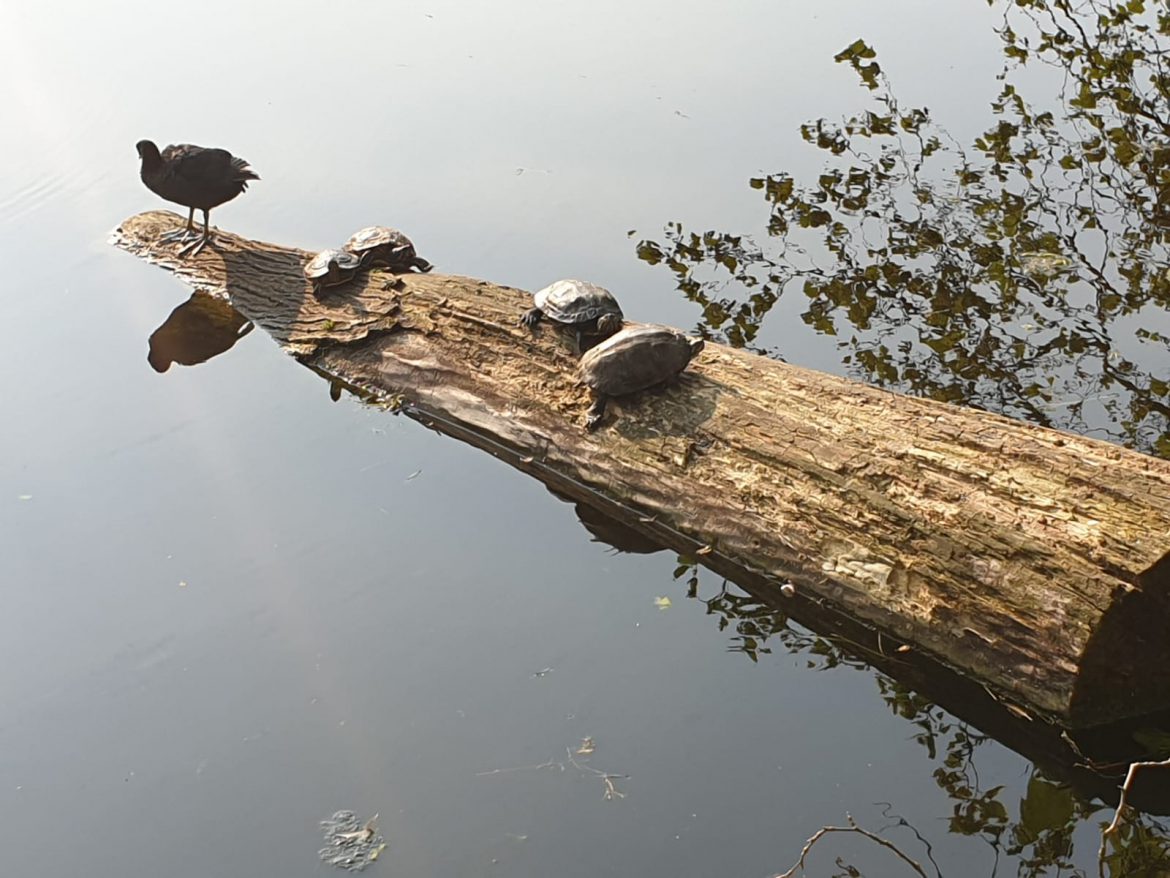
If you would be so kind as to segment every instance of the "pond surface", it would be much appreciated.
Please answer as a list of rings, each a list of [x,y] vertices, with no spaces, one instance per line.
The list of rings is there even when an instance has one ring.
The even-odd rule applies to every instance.
[[[1113,804],[1080,796],[1015,752],[772,611],[740,598],[711,572],[681,571],[673,553],[619,553],[582,528],[572,506],[485,454],[344,396],[254,333],[211,306],[187,328],[152,335],[191,294],[173,277],[107,246],[107,233],[128,215],[163,205],[138,181],[137,139],[222,146],[247,159],[263,178],[211,220],[244,235],[311,248],[331,246],[371,222],[401,226],[440,269],[534,290],[559,277],[584,277],[617,291],[630,318],[694,327],[705,313],[635,249],[673,220],[705,228],[761,229],[760,203],[746,181],[780,170],[815,178],[823,159],[798,136],[803,121],[857,111],[857,76],[832,56],[863,37],[911,103],[925,106],[962,141],[986,129],[1003,61],[998,10],[980,2],[738,4],[598,2],[576,8],[513,0],[502,3],[363,3],[326,13],[319,4],[27,4],[7,10],[0,41],[6,126],[0,188],[9,329],[0,367],[0,644],[0,825],[5,875],[99,878],[335,874],[317,859],[321,820],[344,808],[377,822],[388,846],[366,875],[769,876],[791,867],[811,833],[852,816],[930,866],[917,829],[946,876],[1095,872],[1099,827]],[[851,375],[836,341],[802,319],[800,301],[780,301],[757,341],[794,363]],[[830,874],[839,855],[869,875],[912,874],[875,844],[844,834],[820,842],[809,874]],[[189,339],[210,325],[229,328],[206,346]]]

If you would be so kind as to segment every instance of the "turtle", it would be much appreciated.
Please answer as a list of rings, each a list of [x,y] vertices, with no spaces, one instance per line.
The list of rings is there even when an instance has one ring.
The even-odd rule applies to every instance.
[[[534,294],[534,307],[522,315],[520,322],[533,330],[545,318],[575,330],[579,349],[585,334],[608,337],[622,329],[624,315],[616,299],[611,292],[595,284],[573,279],[557,280]]]
[[[417,255],[413,244],[409,238],[399,230],[382,226],[373,226],[364,228],[353,234],[342,248],[362,258],[364,267],[383,266],[396,273],[409,271],[413,267],[424,273],[432,270],[433,265]]]
[[[622,329],[585,353],[579,363],[578,379],[593,391],[594,401],[587,415],[586,426],[589,430],[596,429],[601,422],[608,398],[634,393],[667,381],[682,372],[688,364],[705,346],[702,339],[689,336],[674,328],[651,324]]]
[[[354,277],[362,266],[362,258],[346,250],[328,249],[316,254],[305,266],[303,271],[306,278],[312,284],[314,295],[319,295],[323,288],[342,284]]]

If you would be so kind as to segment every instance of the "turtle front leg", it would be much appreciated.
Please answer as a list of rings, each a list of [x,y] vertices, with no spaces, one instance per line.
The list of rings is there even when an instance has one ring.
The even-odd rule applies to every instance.
[[[328,264],[326,276],[321,280],[322,286],[338,286],[344,281],[340,266],[336,260],[331,259]]]
[[[540,308],[532,308],[524,313],[520,319],[521,323],[531,329],[535,329],[544,315]]]
[[[608,396],[595,391],[593,403],[588,411],[586,419],[586,429],[592,431],[597,429],[604,416]]]

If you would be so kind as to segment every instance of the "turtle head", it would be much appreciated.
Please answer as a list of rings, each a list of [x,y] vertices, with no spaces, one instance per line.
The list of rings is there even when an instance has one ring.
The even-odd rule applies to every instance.
[[[606,313],[597,320],[597,333],[603,336],[610,336],[619,331],[622,327],[622,318],[615,314],[610,313]]]
[[[705,343],[702,338],[688,337],[687,339],[690,349],[690,359],[692,359],[696,356],[703,350]]]

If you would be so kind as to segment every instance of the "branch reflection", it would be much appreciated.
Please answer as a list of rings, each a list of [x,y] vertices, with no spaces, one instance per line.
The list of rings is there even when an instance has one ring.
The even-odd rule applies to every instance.
[[[1145,451],[1170,457],[1170,75],[1165,70],[1170,20],[1154,3],[1029,0],[1006,5],[1000,34],[1005,55],[1001,92],[989,108],[997,120],[968,146],[956,141],[926,108],[903,105],[865,40],[857,40],[835,57],[855,71],[872,105],[840,123],[821,118],[801,126],[802,139],[825,153],[825,167],[815,182],[803,183],[783,170],[749,181],[770,209],[764,244],[740,233],[688,230],[678,223],[667,225],[662,241],[642,240],[637,249],[642,260],[670,268],[684,297],[702,306],[701,331],[734,345],[759,348],[759,332],[782,295],[804,296],[803,321],[821,334],[837,336],[846,368],[868,382],[1080,432],[1096,432]],[[1063,83],[1050,108],[1029,101],[1015,79],[1024,63],[1055,67]]]

